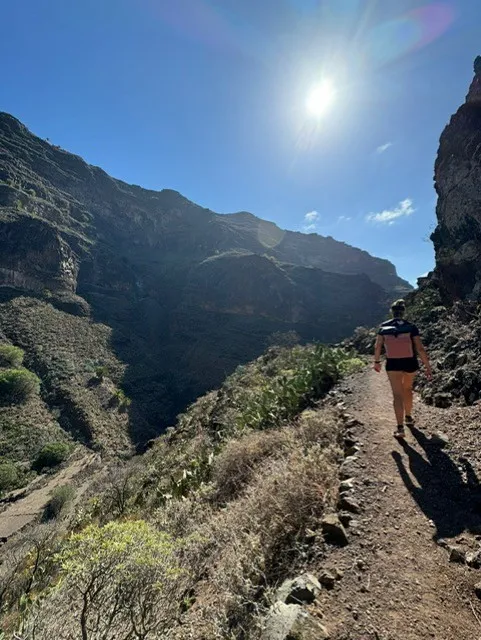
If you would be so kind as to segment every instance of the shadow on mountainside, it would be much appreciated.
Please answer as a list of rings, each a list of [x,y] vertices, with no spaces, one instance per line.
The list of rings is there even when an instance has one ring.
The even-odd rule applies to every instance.
[[[435,539],[456,537],[464,532],[481,533],[481,488],[479,480],[469,461],[461,458],[459,467],[439,445],[427,438],[420,430],[413,427],[411,430],[416,440],[423,450],[426,458],[406,441],[400,442],[408,458],[409,470],[420,486],[416,485],[407,470],[405,462],[399,452],[393,452],[393,456],[405,485],[419,506],[428,518],[433,521],[436,528]]]

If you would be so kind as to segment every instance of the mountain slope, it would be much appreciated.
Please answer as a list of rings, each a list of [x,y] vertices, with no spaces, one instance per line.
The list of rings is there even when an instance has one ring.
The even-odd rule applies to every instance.
[[[131,409],[142,428],[144,440],[171,422],[178,411],[203,392],[218,385],[239,363],[249,361],[263,351],[269,334],[295,329],[302,338],[336,342],[361,324],[372,324],[382,316],[387,298],[407,292],[410,285],[398,278],[392,264],[330,238],[285,231],[248,213],[220,215],[196,205],[172,190],[150,191],[112,179],[105,172],[31,134],[19,121],[7,114],[0,114],[0,286],[7,300],[20,294],[40,298],[62,313],[84,317],[86,326],[98,321],[111,328],[110,346],[116,357],[127,366],[121,383],[133,402]],[[14,328],[1,325],[10,338],[22,342],[22,336]]]

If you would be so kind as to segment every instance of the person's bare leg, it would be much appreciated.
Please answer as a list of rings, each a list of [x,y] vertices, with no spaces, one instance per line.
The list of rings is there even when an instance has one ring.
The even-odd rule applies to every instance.
[[[412,418],[413,398],[413,386],[416,373],[405,373],[403,377],[404,403],[405,416]],[[412,419],[405,422],[411,424],[414,422]]]
[[[387,373],[391,385],[393,396],[393,402],[394,410],[398,426],[403,425],[404,421],[404,401],[403,372],[395,371],[388,371]]]

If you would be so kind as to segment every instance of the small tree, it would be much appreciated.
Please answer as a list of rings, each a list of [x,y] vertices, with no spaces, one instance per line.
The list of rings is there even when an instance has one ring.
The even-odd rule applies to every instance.
[[[54,442],[44,445],[39,452],[32,466],[36,471],[40,471],[45,468],[51,468],[60,464],[65,460],[66,460],[70,452],[70,446],[64,442]]]
[[[22,366],[24,357],[24,352],[21,348],[11,345],[4,344],[0,344],[0,367],[9,367],[18,368]]]
[[[34,394],[39,393],[40,387],[40,380],[35,374],[25,369],[6,369],[0,371],[0,404],[6,405],[11,404],[20,403],[25,401]]]
[[[129,510],[132,506],[137,496],[139,489],[139,485],[138,478],[133,467],[119,466],[110,470],[106,484],[106,489],[103,496],[103,511],[113,515],[116,518],[123,517]]]
[[[20,479],[20,475],[16,467],[13,462],[9,461],[0,462],[0,495],[4,492],[8,491],[15,488],[18,484]]]
[[[101,382],[105,379],[104,378],[108,376],[109,370],[107,366],[103,365],[101,366],[96,367],[95,371],[95,375],[98,381]]]
[[[73,637],[65,631],[73,616],[82,640],[97,638],[113,640],[121,637],[143,639],[161,637],[163,631],[174,623],[179,613],[185,585],[177,563],[174,545],[167,533],[160,532],[144,521],[128,521],[124,522],[112,522],[102,527],[90,525],[81,532],[70,537],[57,557],[60,573],[60,582],[56,594],[56,603],[63,608],[62,626],[56,631],[59,638]],[[54,621],[40,611],[36,624],[37,628],[53,629]]]
[[[131,405],[132,401],[125,393],[122,389],[117,389],[114,393],[111,399],[111,406],[117,406],[121,412],[126,411]]]

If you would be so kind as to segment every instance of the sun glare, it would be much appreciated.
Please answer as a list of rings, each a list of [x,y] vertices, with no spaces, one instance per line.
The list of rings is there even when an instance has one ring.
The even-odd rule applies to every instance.
[[[313,87],[306,100],[306,106],[309,113],[318,118],[322,116],[330,109],[334,102],[336,97],[336,92],[334,86],[330,80],[325,79],[319,84]]]

